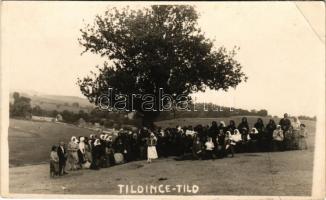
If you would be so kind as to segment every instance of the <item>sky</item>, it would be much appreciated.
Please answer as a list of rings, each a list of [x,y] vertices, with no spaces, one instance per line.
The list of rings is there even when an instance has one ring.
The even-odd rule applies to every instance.
[[[267,109],[271,115],[281,115],[286,112],[292,115],[305,115],[314,116],[318,112],[321,92],[324,92],[325,76],[325,14],[324,5],[320,2],[274,2],[218,2],[210,3],[206,2],[198,3],[191,2],[200,14],[198,22],[207,37],[215,40],[215,47],[224,46],[231,50],[234,46],[241,47],[236,58],[243,65],[243,70],[248,77],[248,81],[239,85],[236,89],[231,89],[227,92],[215,91],[208,90],[204,93],[193,94],[197,102],[210,102],[226,106],[248,109]],[[2,2],[1,21],[1,51],[2,55],[1,66],[7,68],[10,90],[16,89],[51,94],[75,96],[83,97],[76,83],[78,77],[84,77],[97,66],[103,63],[104,59],[96,55],[88,54],[81,55],[83,49],[78,43],[79,31],[85,23],[92,23],[96,14],[102,14],[109,6],[125,6],[121,3],[103,2],[51,2],[39,1],[29,2],[8,1]],[[137,8],[144,6],[139,3],[132,3],[128,2],[124,4]]]

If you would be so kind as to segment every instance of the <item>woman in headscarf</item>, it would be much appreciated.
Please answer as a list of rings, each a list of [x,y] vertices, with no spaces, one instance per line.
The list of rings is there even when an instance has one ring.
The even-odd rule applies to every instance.
[[[150,134],[150,136],[147,141],[147,147],[148,145],[147,152],[147,162],[150,163],[151,163],[152,159],[157,159],[158,157],[156,149],[157,139],[152,131]]]
[[[252,152],[256,152],[258,149],[259,137],[259,133],[257,129],[256,128],[252,128],[249,134],[250,139],[248,143],[249,147],[249,151]]]
[[[233,141],[232,140],[232,135],[230,131],[227,131],[225,137],[225,156],[227,157],[230,152],[231,154],[231,156],[234,157],[234,146],[237,144]]]
[[[85,139],[84,137],[80,137],[79,148],[77,152],[78,154],[78,156],[80,168],[82,168],[83,164],[86,162],[85,159],[85,152],[86,154],[85,145]]]
[[[307,131],[304,124],[301,124],[300,127],[299,134],[298,145],[298,149],[301,150],[307,150],[308,148],[306,140],[307,136],[308,136]]]
[[[226,128],[228,132],[229,130],[232,135],[233,133],[236,128],[235,121],[234,120],[230,120],[229,123],[229,124]]]
[[[242,142],[241,147],[242,151],[247,152],[248,149],[247,148],[248,144],[246,143],[248,142],[249,126],[247,120],[247,118],[245,117],[243,117],[240,124],[238,125],[238,129],[240,132],[242,136]]]
[[[266,145],[263,146],[267,146],[266,147],[267,152],[272,150],[272,143],[273,137],[273,133],[276,128],[276,124],[274,120],[272,119],[270,119],[268,124],[266,126],[265,130]]]
[[[94,147],[92,149],[92,162],[90,168],[96,170],[98,170],[100,166],[101,153],[102,149],[101,148],[101,144],[99,139],[95,139],[94,143]]]
[[[109,161],[109,165],[111,166],[115,165],[114,153],[115,153],[113,146],[113,138],[111,135],[107,137],[106,142],[107,142],[106,145],[107,145],[106,147],[106,151]]]
[[[220,123],[218,129],[221,130],[222,129],[225,134],[226,130],[226,125],[224,121],[220,121]]]
[[[300,127],[301,123],[299,119],[297,118],[299,117],[294,117],[294,122],[292,124],[292,148],[290,149],[296,150],[294,149],[299,149],[299,145],[300,131]]]
[[[239,148],[240,148],[242,137],[241,134],[238,129],[235,129],[233,135],[231,132],[230,141],[230,145],[233,145],[235,153],[236,152],[240,152]]]
[[[216,121],[212,121],[211,126],[208,131],[208,136],[212,138],[212,141],[215,141],[217,136],[219,132],[219,128]]]
[[[203,146],[199,136],[197,134],[194,138],[194,140],[192,148],[193,158],[198,160],[202,158],[202,153],[203,155],[202,151]]]
[[[235,148],[235,152],[239,153],[242,152],[243,152],[242,145],[242,136],[239,130],[237,129],[235,129],[233,135],[232,134],[231,140],[235,142],[236,144]]]
[[[245,141],[247,141],[247,136],[249,132],[249,126],[247,120],[247,118],[245,117],[243,117],[240,124],[239,124],[237,129],[239,130],[242,136],[242,140]]]
[[[78,154],[77,152],[79,148],[78,141],[76,137],[72,135],[71,140],[68,144],[68,149],[67,147],[68,153],[68,158],[69,168],[70,170],[74,170],[79,169],[78,165],[79,161]]]
[[[217,157],[218,158],[222,158],[226,155],[225,152],[226,154],[225,147],[226,145],[225,140],[225,136],[224,129],[219,129],[218,135],[217,136],[215,144],[214,142],[215,150],[215,154]]]
[[[90,163],[92,163],[92,152],[91,154],[92,150],[92,147],[91,140],[86,137],[85,138],[85,160],[89,162]]]

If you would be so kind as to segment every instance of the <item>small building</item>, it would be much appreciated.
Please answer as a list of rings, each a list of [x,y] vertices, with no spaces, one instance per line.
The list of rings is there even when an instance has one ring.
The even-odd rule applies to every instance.
[[[57,114],[56,119],[57,122],[59,122],[63,121],[63,118],[61,114]]]

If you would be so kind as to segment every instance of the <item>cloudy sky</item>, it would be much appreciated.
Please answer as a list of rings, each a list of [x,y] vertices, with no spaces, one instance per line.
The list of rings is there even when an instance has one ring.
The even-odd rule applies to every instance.
[[[208,91],[200,94],[196,94],[197,100],[216,103],[222,105],[248,109],[267,109],[272,115],[280,115],[285,112],[295,115],[303,114],[313,116],[318,111],[321,100],[320,96],[323,91],[325,82],[325,29],[324,22],[325,16],[324,5],[319,2],[301,2],[296,4],[292,2],[249,2],[209,3],[196,3],[196,7],[200,15],[199,24],[209,38],[215,39],[216,47],[223,45],[230,49],[235,45],[241,47],[237,57],[243,66],[243,70],[249,77],[248,81],[227,92]],[[10,89],[29,90],[50,94],[81,96],[80,92],[76,84],[76,78],[86,76],[95,65],[103,63],[103,59],[95,55],[88,54],[80,55],[83,49],[78,43],[77,39],[80,35],[79,29],[86,23],[91,23],[95,15],[103,13],[107,7],[118,5],[107,2],[7,2],[2,2],[2,66],[7,68]],[[142,7],[137,3],[127,3],[132,7]]]

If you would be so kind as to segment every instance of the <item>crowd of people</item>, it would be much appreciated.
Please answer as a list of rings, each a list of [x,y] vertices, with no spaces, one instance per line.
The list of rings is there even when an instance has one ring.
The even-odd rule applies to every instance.
[[[147,160],[148,164],[155,158],[174,156],[178,159],[217,159],[231,156],[232,158],[235,153],[250,152],[296,150],[303,150],[307,149],[306,136],[307,138],[307,132],[304,124],[300,123],[299,119],[295,117],[293,123],[285,113],[278,126],[272,118],[265,127],[262,119],[258,118],[256,122],[251,129],[245,116],[237,126],[234,120],[230,120],[227,126],[224,121],[217,122],[213,121],[210,126],[204,126],[200,125],[194,126],[169,128],[163,129],[159,127],[151,129],[144,126],[136,132],[122,129],[115,135],[101,133],[92,134],[88,137],[78,137],[73,136],[67,145],[62,141],[57,145],[53,145],[50,157],[50,169],[51,177],[67,174],[66,170],[76,170],[87,168],[96,170],[123,163],[139,160]]]

